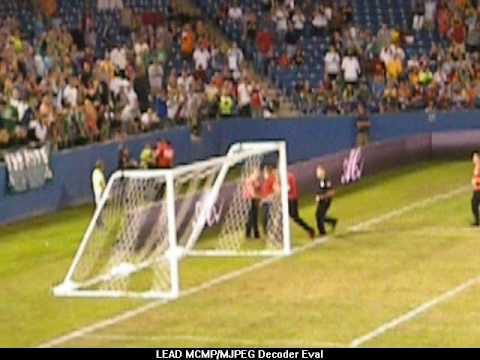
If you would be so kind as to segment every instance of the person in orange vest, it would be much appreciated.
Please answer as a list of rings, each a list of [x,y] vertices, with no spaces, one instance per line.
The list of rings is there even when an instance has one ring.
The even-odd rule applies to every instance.
[[[472,201],[471,199],[472,212],[474,217],[474,221],[473,225],[478,227],[480,224],[480,209],[479,211],[480,205],[480,152],[477,150],[472,153],[472,159],[474,166],[474,171],[472,180],[473,192]]]
[[[158,168],[163,169],[168,169],[172,168],[174,163],[175,157],[175,152],[171,144],[168,140],[162,140],[158,144],[155,153],[156,163]]]
[[[299,192],[296,178],[293,173],[289,171],[288,174],[288,194],[289,214],[290,218],[308,233],[310,238],[313,239],[315,236],[315,230],[309,225],[300,217],[299,210],[299,204],[298,206],[299,198]]]

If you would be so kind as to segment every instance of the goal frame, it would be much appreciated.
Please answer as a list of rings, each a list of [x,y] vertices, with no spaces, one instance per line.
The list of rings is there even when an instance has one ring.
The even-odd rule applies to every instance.
[[[123,170],[114,172],[109,180],[98,205],[76,252],[74,258],[62,283],[53,288],[53,295],[59,297],[108,298],[138,298],[145,299],[170,300],[178,298],[180,294],[180,284],[179,263],[184,256],[225,257],[262,257],[289,256],[292,250],[291,245],[288,203],[288,170],[286,142],[282,141],[263,141],[261,142],[240,142],[231,146],[226,155],[215,157],[170,169],[138,170]],[[162,258],[168,260],[171,274],[171,287],[169,291],[165,292],[156,291],[142,292],[111,290],[87,290],[82,288],[112,279],[105,276],[100,276],[87,282],[88,285],[75,283],[72,279],[76,268],[82,257],[115,181],[125,177],[135,179],[158,177],[163,177],[165,181],[169,249]],[[217,201],[221,188],[232,165],[247,159],[252,156],[268,154],[278,152],[278,167],[280,186],[280,195],[282,219],[282,231],[283,245],[281,249],[275,250],[271,249],[239,252],[231,250],[194,250],[193,246],[200,235],[206,224],[208,215]],[[175,178],[203,166],[213,166],[220,165],[220,170],[201,210],[185,248],[179,249],[177,241],[175,191]],[[140,271],[151,265],[154,261],[148,261],[137,266],[132,273]]]

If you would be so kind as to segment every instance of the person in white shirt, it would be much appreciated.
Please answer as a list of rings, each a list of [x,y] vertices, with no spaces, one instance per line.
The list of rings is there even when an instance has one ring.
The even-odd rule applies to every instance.
[[[359,62],[356,56],[350,51],[347,56],[343,58],[341,67],[343,71],[343,75],[345,82],[351,84],[355,84],[358,82],[361,71]]]
[[[36,73],[37,71],[38,76],[43,78],[46,72],[44,60],[40,53],[37,53],[34,58],[34,62]]]
[[[135,91],[131,85],[130,83],[126,88],[126,94],[129,107],[130,105],[132,108],[136,108],[139,106],[138,101],[138,97]]]
[[[189,73],[188,71],[184,69],[181,74],[177,79],[177,85],[180,90],[184,93],[190,93],[192,90],[194,82],[194,79],[193,74]]]
[[[163,84],[164,70],[163,66],[158,60],[148,66],[148,73],[150,85],[153,94],[157,91],[162,89]]]
[[[41,143],[45,143],[47,139],[48,132],[48,128],[43,121],[36,119],[30,122],[29,127],[32,130],[36,140]]]
[[[74,77],[72,76],[69,80],[68,84],[65,88],[63,92],[63,98],[66,104],[67,104],[71,107],[77,106],[78,102],[78,90],[76,86],[76,81]]]
[[[114,96],[114,97],[118,97],[122,92],[124,88],[128,87],[129,83],[128,80],[125,79],[118,76],[115,76],[110,82],[109,86],[110,90]]]
[[[306,19],[305,16],[301,10],[302,9],[296,9],[296,10],[292,18],[292,20],[294,27],[295,31],[300,32],[298,33],[303,33],[305,23]]]
[[[114,66],[120,70],[125,70],[127,66],[126,50],[122,47],[121,49],[117,48],[115,48],[111,51],[110,55],[110,59],[114,65]]]
[[[147,131],[151,129],[154,126],[159,123],[159,120],[157,116],[150,107],[146,112],[142,114],[141,119],[141,127],[143,131]]]
[[[252,87],[249,83],[247,77],[244,77],[237,87],[238,99],[238,103],[240,116],[248,117],[251,116],[251,106],[250,108],[251,100],[251,95]]]
[[[228,11],[228,15],[231,20],[238,21],[242,19],[243,13],[242,9],[237,2],[230,7]]]
[[[404,50],[400,47],[396,46],[395,44],[391,44],[391,45],[382,49],[380,53],[380,59],[384,64],[385,66],[396,57],[397,57],[403,62],[405,58],[405,54]]]
[[[283,8],[279,7],[276,11],[274,15],[274,21],[276,25],[276,30],[278,40],[279,39],[283,39],[288,28],[288,16],[287,12]]]
[[[92,173],[92,177],[91,177],[94,196],[95,204],[97,208],[100,204],[103,192],[104,192],[106,185],[105,177],[104,172],[104,167],[103,163],[99,160],[97,160],[95,167],[95,168]]]
[[[240,67],[243,61],[243,54],[240,48],[238,48],[237,44],[233,42],[233,46],[228,50],[227,55],[227,60],[229,69],[232,73],[233,79],[238,80],[240,76]]]
[[[437,4],[436,0],[426,0],[425,3],[425,27],[430,30],[433,30],[435,26],[436,12],[437,8]]]
[[[211,59],[210,53],[205,43],[201,46],[196,48],[193,54],[194,64],[195,62],[195,68],[196,70],[205,71],[208,69],[209,65],[210,57]]]
[[[295,0],[285,0],[284,3],[285,7],[290,11],[293,11],[295,8]]]
[[[141,57],[145,55],[145,54],[149,52],[149,47],[146,41],[145,40],[140,38],[140,39],[137,40],[134,45],[134,51],[136,55]]]
[[[324,60],[325,66],[325,71],[330,80],[334,80],[338,78],[337,77],[340,71],[341,60],[339,55],[334,46],[332,46],[325,56]]]
[[[325,13],[323,8],[318,8],[314,13],[312,20],[312,24],[314,32],[313,33],[314,36],[323,36],[328,26],[328,19]]]

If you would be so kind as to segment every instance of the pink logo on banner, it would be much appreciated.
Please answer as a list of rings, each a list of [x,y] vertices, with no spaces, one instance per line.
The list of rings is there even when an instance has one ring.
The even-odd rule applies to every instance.
[[[348,157],[344,159],[343,164],[343,170],[341,178],[341,183],[344,185],[357,181],[362,177],[364,162],[362,155],[362,151],[361,148],[357,148],[351,150]]]

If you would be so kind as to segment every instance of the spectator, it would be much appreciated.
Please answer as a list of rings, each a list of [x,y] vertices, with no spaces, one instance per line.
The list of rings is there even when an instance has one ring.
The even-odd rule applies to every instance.
[[[286,53],[286,54],[290,60],[293,56],[295,54],[300,37],[299,33],[294,28],[292,23],[289,23],[288,26],[287,31],[285,35]]]
[[[325,56],[324,60],[325,66],[325,70],[326,74],[331,81],[336,80],[339,74],[341,65],[340,58],[340,56],[334,46],[331,46],[330,49]]]
[[[148,70],[149,81],[151,90],[154,93],[162,89],[163,88],[164,68],[161,62],[157,59],[153,62],[153,63],[149,65]]]
[[[143,149],[140,155],[140,168],[143,169],[150,169],[155,168],[155,157],[154,153],[153,148],[150,144],[146,144]]]
[[[240,75],[240,68],[244,58],[243,53],[236,43],[234,42],[232,46],[228,51],[227,54],[228,64],[228,68],[230,71],[232,76],[235,80],[239,79]]]
[[[180,45],[181,53],[184,58],[188,58],[192,56],[194,49],[195,44],[194,46],[195,37],[190,24],[186,24],[183,31],[181,35],[181,41]]]
[[[195,69],[198,71],[205,71],[209,68],[210,54],[210,53],[208,49],[208,44],[205,42],[201,44],[201,46],[196,48],[193,54],[193,57],[195,65]]]
[[[153,108],[148,108],[148,110],[141,115],[140,127],[142,131],[146,132],[151,130],[155,128],[159,123],[159,118],[158,118],[156,113],[151,109]]]
[[[356,124],[357,136],[356,143],[358,147],[362,147],[368,144],[369,140],[369,133],[371,125],[367,114],[363,105],[359,104],[357,108]]]
[[[273,40],[271,35],[269,31],[265,28],[258,32],[256,39],[257,55],[257,61],[258,67],[262,70],[263,74],[267,74],[268,70],[268,67],[273,55]]]
[[[168,169],[173,167],[175,159],[175,152],[171,144],[168,140],[163,140],[162,138],[159,142],[155,151],[155,156],[157,167],[161,169]]]
[[[395,54],[389,61],[386,65],[387,79],[396,82],[402,77],[403,69],[402,61],[401,60],[399,55]]]
[[[243,15],[243,11],[241,7],[238,2],[239,1],[236,1],[229,7],[228,12],[228,16],[231,20],[235,21],[239,21],[242,20]]]
[[[71,106],[71,107],[75,106],[78,102],[78,90],[76,85],[77,81],[76,81],[75,77],[71,76],[68,84],[63,91],[63,99],[67,105]]]
[[[126,170],[135,168],[137,164],[136,165],[135,161],[131,160],[130,157],[129,151],[127,147],[121,147],[119,151],[118,171],[119,170]]]
[[[297,36],[299,37],[303,35],[306,19],[304,14],[300,7],[296,8],[292,17],[292,21],[294,30],[297,32]]]
[[[358,59],[351,50],[350,50],[344,58],[343,57],[341,68],[342,68],[344,81],[351,84],[356,85],[358,82],[361,71],[360,66]]]
[[[252,88],[246,76],[244,76],[239,83],[237,88],[238,98],[239,115],[243,117],[251,117],[251,94]]]
[[[320,5],[315,11],[312,18],[313,35],[316,37],[323,37],[325,34],[327,30],[328,26],[328,20],[327,16],[324,11],[324,7]]]
[[[233,104],[234,106],[233,100],[231,96],[228,92],[228,91],[224,90],[219,100],[219,108],[220,116],[223,117],[231,117],[233,114]]]
[[[288,25],[288,14],[286,10],[283,7],[279,6],[276,10],[274,16],[274,21],[276,25],[276,31],[277,39],[282,40],[283,40],[287,31]]]
[[[436,14],[437,8],[437,0],[425,0],[424,6],[425,8],[425,12],[424,10],[425,15],[425,19],[424,23],[426,28],[431,31],[434,29],[435,25]]]
[[[412,2],[413,20],[413,24],[412,26],[414,30],[418,32],[422,30],[423,28],[425,17],[425,6],[424,1],[426,0],[413,0]]]

